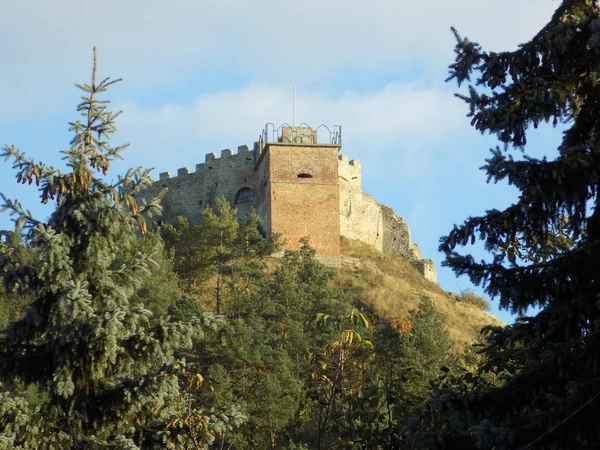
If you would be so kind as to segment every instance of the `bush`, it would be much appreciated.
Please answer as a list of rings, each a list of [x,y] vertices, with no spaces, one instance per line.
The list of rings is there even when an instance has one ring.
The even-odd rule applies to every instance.
[[[465,290],[461,290],[460,294],[456,294],[456,300],[460,302],[468,303],[473,305],[484,311],[490,312],[491,308],[491,302],[486,298],[478,294],[471,289],[467,289]]]

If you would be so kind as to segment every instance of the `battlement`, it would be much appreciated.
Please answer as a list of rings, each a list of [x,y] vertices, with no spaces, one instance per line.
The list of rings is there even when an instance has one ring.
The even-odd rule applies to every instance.
[[[176,177],[173,177],[170,172],[163,172],[159,174],[159,180],[162,181],[186,176],[195,173],[197,174],[206,172],[214,169],[218,166],[224,164],[239,163],[243,164],[254,163],[256,160],[256,144],[254,149],[250,150],[249,145],[242,145],[237,147],[237,153],[234,153],[232,149],[223,149],[220,153],[220,157],[215,153],[209,153],[205,155],[205,162],[196,164],[195,168],[195,172],[191,172],[189,168],[185,167],[177,169],[177,173]]]
[[[349,158],[345,155],[342,154],[338,156],[339,163],[341,167],[342,164],[348,164],[346,165],[352,166],[359,170],[361,169],[361,165],[359,161],[352,159],[354,160],[349,160]]]
[[[362,182],[361,165],[359,161],[355,160],[349,160],[346,155],[338,155],[338,175],[340,179],[340,183],[347,183],[350,188],[356,189],[360,191]]]

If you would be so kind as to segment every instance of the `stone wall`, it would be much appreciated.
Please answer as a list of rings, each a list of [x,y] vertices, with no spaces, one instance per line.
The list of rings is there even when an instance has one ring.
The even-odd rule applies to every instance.
[[[359,162],[354,160],[349,161],[345,155],[340,155],[338,165],[340,200],[340,234],[345,237],[363,242],[381,251],[383,247],[383,221],[380,206],[373,198],[362,191],[361,180],[361,167]]]
[[[417,268],[424,277],[430,281],[437,282],[437,274],[434,265],[433,261],[430,259],[422,259],[417,262]]]
[[[345,237],[363,242],[380,251],[401,256],[411,261],[424,277],[436,283],[437,277],[433,263],[430,259],[423,260],[417,245],[412,242],[410,229],[407,223],[390,208],[379,203],[368,194],[362,191],[361,181],[361,167],[359,162],[354,160],[348,161],[347,157],[340,155],[338,162],[339,185],[340,193],[340,234]]]
[[[236,202],[236,195],[242,189],[251,189],[254,193],[254,201],[236,205],[242,214],[254,207],[263,220],[267,219],[265,204],[267,196],[265,181],[266,177],[264,173],[262,177],[254,169],[256,150],[250,150],[246,145],[238,147],[236,155],[231,149],[222,150],[220,158],[214,153],[205,155],[205,162],[196,165],[194,173],[187,168],[178,169],[176,177],[172,177],[169,172],[164,172],[159,175],[159,179],[143,194],[151,197],[157,195],[162,189],[167,188],[167,192],[162,202],[163,212],[159,219],[169,222],[173,221],[179,216],[184,216],[192,223],[199,223],[201,216],[201,211],[207,206],[212,206],[218,196],[225,196],[232,204]]]
[[[392,208],[380,204],[382,216],[383,228],[382,251],[402,256],[407,259],[412,261],[421,260],[421,256],[418,246],[412,242],[410,228],[403,218],[396,215]]]

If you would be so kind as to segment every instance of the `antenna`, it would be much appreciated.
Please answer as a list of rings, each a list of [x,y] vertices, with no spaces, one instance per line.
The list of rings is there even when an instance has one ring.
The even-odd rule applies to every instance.
[[[294,84],[293,86],[293,103],[292,107],[293,111],[292,110],[293,115],[292,126],[295,127],[295,106],[296,92],[296,88]]]

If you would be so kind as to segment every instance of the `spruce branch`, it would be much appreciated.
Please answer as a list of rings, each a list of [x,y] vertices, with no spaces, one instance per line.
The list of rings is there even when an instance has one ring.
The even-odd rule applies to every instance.
[[[30,210],[23,208],[23,207],[18,200],[10,200],[2,193],[0,193],[0,197],[2,198],[2,203],[0,206],[0,212],[8,210],[10,215],[15,217],[12,219],[15,223],[15,227],[19,230],[23,228],[28,229],[33,228],[42,223],[33,217]]]

